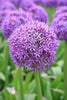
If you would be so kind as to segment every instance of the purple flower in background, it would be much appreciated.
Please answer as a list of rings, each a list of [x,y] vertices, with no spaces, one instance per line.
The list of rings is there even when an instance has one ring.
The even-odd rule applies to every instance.
[[[1,6],[1,10],[7,10],[5,9],[10,10],[16,10],[16,7],[10,2],[6,2]]]
[[[1,10],[0,13],[0,28],[1,30],[1,25],[6,16],[12,11],[10,10]]]
[[[10,56],[11,56],[14,63],[20,67],[24,65],[25,65],[25,66],[27,69],[32,68],[30,69],[34,71],[41,70],[45,70],[47,67],[48,69],[52,62],[53,63],[54,63],[56,51],[57,47],[58,49],[58,44],[57,42],[55,33],[50,29],[48,27],[46,24],[41,22],[35,21],[36,22],[32,22],[25,24],[26,25],[20,27],[14,31],[13,32],[11,36],[10,36],[8,40],[10,49],[9,52],[10,50]]]
[[[67,13],[63,13],[59,15],[55,18],[54,19],[52,23],[51,22],[51,26],[56,34],[57,34],[57,39],[60,40],[67,40]]]
[[[57,6],[63,6],[67,5],[67,0],[60,0],[56,1],[58,2]]]
[[[67,5],[67,0],[34,0],[35,3],[44,5],[44,6],[48,8],[49,7],[54,7],[63,6]]]
[[[1,7],[7,2],[10,2],[10,0],[0,0],[0,9],[1,11]]]
[[[48,8],[49,7],[57,7],[57,0],[42,0],[42,5],[43,5]]]
[[[23,25],[29,21],[31,21],[32,20],[29,14],[25,13],[24,11],[20,9],[19,11],[15,10],[17,11],[12,11],[4,20],[2,23],[2,27],[1,27],[4,37],[7,38],[11,35],[13,31],[21,25]]]
[[[11,0],[12,3],[17,7],[19,7],[21,3],[21,1],[24,1],[22,0]]]
[[[37,4],[41,4],[42,2],[42,0],[32,0]]]
[[[20,3],[20,8],[21,8],[27,11],[28,9],[34,5],[34,4],[33,0],[22,0],[21,5]]]
[[[67,11],[67,6],[60,6],[62,7],[58,7],[55,14],[54,13],[54,18],[55,18],[59,15],[63,13],[66,13]]]
[[[48,19],[48,15],[46,11],[44,11],[46,10],[39,6],[33,6],[28,10],[31,14],[33,19],[36,20],[47,23]]]

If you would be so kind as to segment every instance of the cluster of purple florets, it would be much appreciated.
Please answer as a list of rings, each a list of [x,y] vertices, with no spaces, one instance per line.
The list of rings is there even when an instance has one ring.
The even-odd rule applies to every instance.
[[[46,11],[42,6],[38,5],[39,4],[44,5],[46,7],[53,7],[52,5],[56,6],[56,2],[53,0],[35,0],[6,0],[6,1],[3,6],[3,4],[4,0],[1,0],[0,13],[0,27],[2,31],[3,35],[7,40],[8,38],[9,48],[10,56],[11,56],[14,63],[20,67],[24,65],[25,65],[26,68],[32,70],[32,71],[43,70],[47,69],[53,63],[56,58],[56,51],[58,47],[58,44],[55,32],[54,33],[54,29],[47,26],[48,22],[48,15]]]
[[[7,17],[3,20],[1,27],[3,34],[4,37],[7,38],[11,35],[14,30],[22,25],[23,25],[29,21],[33,20],[32,19],[32,17],[27,13],[26,13],[21,9],[18,11],[12,11],[12,12],[7,15],[9,16],[5,16]]]
[[[9,10],[10,13],[12,13],[11,11],[13,11],[17,13],[18,12],[17,9],[20,9],[21,8],[22,10],[25,11],[26,14],[26,17],[28,15],[29,18],[28,19],[30,19],[31,16],[32,20],[38,20],[38,21],[41,21],[47,23],[48,20],[48,15],[47,12],[44,10],[45,9],[39,6],[36,5],[33,0],[20,0],[20,2],[19,2],[19,0],[10,0],[8,1],[8,0],[6,2],[4,5],[2,3],[4,2],[4,0],[1,3],[3,6],[0,7],[1,13],[0,16],[2,16],[2,12],[4,16],[3,16],[3,18],[0,17],[0,28],[1,28],[2,21],[4,24],[6,24],[5,21],[3,22],[4,17],[6,19],[6,16],[7,16],[7,19],[11,19],[12,16],[10,15],[10,18],[8,18],[9,17],[8,15],[9,15],[9,13],[6,13],[6,10]],[[19,5],[16,4],[15,6],[15,2],[18,3]],[[9,25],[8,26],[4,25],[9,28]],[[21,15],[21,12],[18,14]],[[3,28],[3,25],[2,25],[2,28]],[[18,19],[16,18],[15,20]],[[18,8],[16,9],[16,7]],[[10,35],[11,33],[9,33]],[[8,2],[11,1],[11,2]],[[16,6],[16,5],[18,5]],[[16,17],[16,16],[14,15]],[[12,24],[12,22],[11,23]],[[19,2],[19,3],[18,2]],[[20,4],[19,3],[20,3]],[[34,16],[33,16],[34,15]],[[5,30],[4,31],[5,31]],[[8,33],[8,32],[7,32]]]
[[[48,8],[49,7],[54,7],[63,6],[67,5],[67,0],[34,0],[35,3],[41,5],[39,4],[43,5]]]
[[[0,27],[1,29],[1,25],[3,21],[7,15],[8,14],[12,11],[10,10],[1,10],[0,13]]]
[[[16,7],[10,2],[6,2],[4,3],[6,4],[2,5],[1,10],[6,10],[4,9],[9,10],[7,9],[12,10],[16,10]]]
[[[41,7],[40,6],[36,6],[34,5],[33,7],[29,8],[28,12],[29,11],[31,13],[33,20],[37,20],[41,22],[47,23],[48,19],[48,15],[46,11]]]
[[[36,71],[39,70],[45,70],[45,69],[50,67],[48,66],[52,64],[50,63],[54,63],[55,58],[56,50],[58,46],[57,39],[56,41],[56,36],[54,32],[48,28],[48,26],[41,22],[35,21],[37,22],[32,22],[27,24],[24,26],[22,26],[14,31],[8,40],[10,49],[10,55],[12,58],[15,64],[20,66],[20,67],[24,65],[25,65],[25,66],[27,69],[32,68],[30,69]]]
[[[67,0],[5,0],[7,1],[3,0],[0,0],[0,10],[3,9],[7,9],[5,8],[11,9],[15,9],[17,6],[17,8],[21,8],[25,10],[27,10],[34,5],[39,4],[40,5],[44,5],[46,7],[54,7],[63,6],[67,5]]]
[[[54,14],[54,18],[52,23],[51,24],[52,29],[53,29],[57,36],[57,39],[60,40],[67,40],[67,6],[63,6],[65,7],[58,7],[56,13]]]
[[[22,0],[20,6],[21,8],[27,11],[28,9],[35,5],[33,0]]]
[[[56,10],[55,15],[54,13],[54,18],[58,17],[57,16],[67,12],[67,6],[60,6],[62,7],[58,7]]]

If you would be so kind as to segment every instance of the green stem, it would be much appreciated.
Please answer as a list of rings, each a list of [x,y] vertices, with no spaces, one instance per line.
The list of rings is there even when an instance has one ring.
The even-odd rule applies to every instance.
[[[3,59],[3,67],[5,70],[5,75],[6,79],[5,84],[7,87],[8,83],[8,49],[7,42],[4,48]]]
[[[10,100],[13,100],[12,95],[11,93],[10,96]]]
[[[67,41],[65,41],[65,51],[64,64],[64,88],[65,94],[64,92],[65,96],[65,99],[63,100],[67,100]]]
[[[42,100],[42,94],[41,89],[39,76],[38,72],[34,72],[35,79],[36,83],[37,91],[38,96],[38,100]]]
[[[22,69],[20,67],[19,72],[19,81],[20,93],[20,100],[24,100],[24,96],[23,87],[23,78],[22,73]]]

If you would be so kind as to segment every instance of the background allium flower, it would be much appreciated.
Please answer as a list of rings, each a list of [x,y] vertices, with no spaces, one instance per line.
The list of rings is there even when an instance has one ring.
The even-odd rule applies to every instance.
[[[0,0],[0,10],[1,8],[6,2],[10,2],[12,0]]]
[[[19,67],[23,66],[24,64],[27,69],[30,68],[32,68],[30,69],[36,71],[39,70],[45,70],[45,69],[50,67],[48,66],[52,63],[54,63],[53,59],[54,61],[55,59],[56,49],[58,48],[58,44],[57,42],[55,33],[46,26],[47,25],[41,22],[35,21],[37,22],[33,22],[25,24],[25,26],[22,26],[15,30],[9,38],[8,40],[10,49],[10,55],[12,58],[12,59],[16,65],[19,65]]]
[[[41,4],[42,2],[42,0],[32,0],[37,4]]]
[[[42,0],[42,5],[43,5],[48,8],[49,7],[56,7],[57,5],[57,0]]]
[[[56,6],[63,6],[67,5],[67,0],[58,0],[57,3],[58,1],[58,5]]]
[[[6,2],[2,4],[4,5],[1,6],[1,10],[7,10],[5,9],[10,10],[16,10],[15,6],[10,2]]]
[[[1,29],[1,25],[6,16],[12,11],[10,10],[1,10],[0,13],[0,27]]]
[[[44,11],[46,10],[39,6],[34,6],[32,7],[27,11],[31,12],[32,17],[35,21],[36,20],[47,23],[48,19],[48,15],[46,11]]]
[[[27,10],[34,5],[34,4],[33,0],[22,0],[20,5],[20,9],[21,8],[25,10]]]
[[[54,18],[55,18],[59,15],[63,13],[66,13],[67,11],[67,6],[60,6],[62,7],[58,7],[55,14],[54,13]]]
[[[17,7],[19,7],[22,0],[11,0],[12,3]]]
[[[12,11],[5,19],[2,23],[2,28],[1,26],[3,34],[5,38],[7,38],[11,35],[14,30],[14,29],[18,28],[22,23],[24,25],[26,23],[31,20],[31,19],[30,15],[26,13],[22,10],[18,10],[20,11]]]
[[[67,40],[67,13],[63,13],[59,15],[55,18],[54,19],[52,23],[51,22],[51,26],[56,34],[57,34],[57,39],[62,40]]]

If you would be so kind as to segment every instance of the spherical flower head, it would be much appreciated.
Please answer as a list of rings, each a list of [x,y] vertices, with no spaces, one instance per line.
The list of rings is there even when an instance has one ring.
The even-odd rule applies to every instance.
[[[8,2],[6,2],[1,6],[1,10],[16,10],[16,8],[12,3],[7,1]]]
[[[55,18],[59,15],[63,13],[66,13],[67,11],[67,6],[61,6],[59,7],[58,7],[55,14],[54,13],[54,18]]]
[[[2,7],[6,2],[11,2],[11,0],[0,0],[0,11]]]
[[[26,11],[31,7],[34,5],[34,4],[33,0],[22,0],[21,5],[20,3],[20,8],[24,9]]]
[[[56,34],[57,34],[57,39],[60,40],[67,40],[67,13],[63,13],[59,15],[53,20],[53,23],[52,21],[51,26]]]
[[[42,0],[32,0],[37,4],[41,4],[42,2]]]
[[[15,29],[19,27],[20,25],[24,25],[26,23],[31,20],[30,16],[22,10],[17,11],[16,9],[16,11],[12,11],[4,20],[2,23],[2,28],[1,26],[3,34],[3,35],[6,39],[7,38],[11,35],[14,30]]]
[[[57,0],[42,0],[42,5],[43,5],[48,8],[51,7],[57,7]]]
[[[20,5],[22,0],[11,0],[12,3],[17,7],[21,6]]]
[[[20,67],[24,65],[25,65],[26,68],[34,71],[41,70],[46,70],[44,69],[49,68],[49,64],[50,66],[52,62],[53,64],[55,59],[56,49],[58,48],[58,44],[57,42],[55,33],[50,29],[49,29],[47,25],[42,22],[41,22],[35,21],[37,22],[32,22],[28,23],[23,26],[20,27],[14,31],[13,32],[11,36],[9,37],[8,42],[9,42],[10,56],[11,56],[14,63]]]
[[[44,11],[46,10],[39,6],[32,6],[28,11],[31,13],[33,20],[38,20],[38,21],[47,23],[48,19],[48,15],[46,11]]]
[[[0,27],[1,29],[1,25],[6,16],[12,11],[10,10],[1,10],[0,13]]]
[[[58,2],[57,6],[63,6],[67,5],[67,0],[60,0],[56,1]]]

